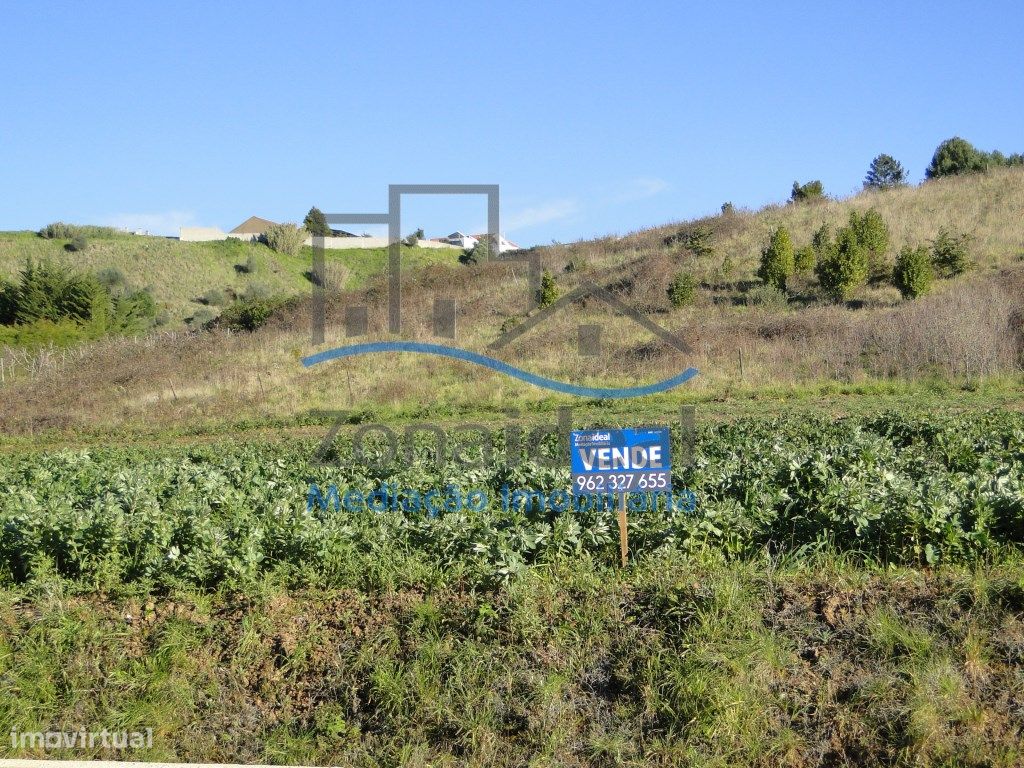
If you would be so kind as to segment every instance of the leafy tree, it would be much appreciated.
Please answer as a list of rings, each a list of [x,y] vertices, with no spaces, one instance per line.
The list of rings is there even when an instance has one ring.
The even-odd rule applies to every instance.
[[[314,206],[309,211],[303,221],[303,227],[307,230],[310,235],[328,237],[332,235],[332,231],[326,219],[325,215],[321,210]]]
[[[274,251],[288,255],[298,255],[307,236],[306,230],[295,225],[286,223],[271,225],[260,239]]]
[[[864,182],[865,189],[886,189],[899,187],[907,185],[907,173],[903,165],[889,154],[881,154],[873,158]]]
[[[984,170],[988,163],[988,159],[985,154],[974,147],[971,143],[960,137],[953,137],[942,142],[937,148],[925,173],[928,179],[979,171]]]
[[[816,252],[814,246],[809,244],[794,251],[794,272],[800,274],[809,274],[813,271],[816,264]]]
[[[885,262],[885,257],[889,247],[890,239],[889,229],[880,213],[876,209],[872,208],[859,217],[855,210],[850,212],[849,225],[854,232],[860,245],[867,254],[869,275],[874,278],[881,278],[889,272]]]
[[[955,235],[944,227],[939,230],[937,237],[931,242],[932,256],[932,262],[937,273],[942,277],[949,278],[965,273],[970,266],[969,247],[971,239],[970,235],[963,233]]]
[[[791,193],[791,202],[809,202],[822,199],[824,195],[823,183],[819,180],[814,180],[801,185],[794,181]]]
[[[826,247],[824,257],[820,256],[815,270],[822,288],[828,296],[839,301],[846,301],[859,286],[863,284],[868,274],[868,263],[865,251],[852,228],[848,226],[839,230],[835,242]]]
[[[758,276],[767,284],[784,291],[786,286],[786,280],[794,272],[794,251],[790,235],[784,227],[780,227],[772,232],[768,243],[762,251]]]
[[[930,289],[934,276],[931,258],[928,248],[924,247],[913,248],[905,245],[897,257],[893,273],[893,282],[905,299],[912,299],[927,293]]]
[[[548,307],[558,299],[560,292],[554,277],[547,269],[542,272],[541,285],[538,294],[538,303],[541,308]]]
[[[667,291],[668,297],[670,302],[673,307],[678,308],[692,304],[696,296],[697,283],[694,277],[690,274],[686,272],[680,272],[674,278],[669,285]]]

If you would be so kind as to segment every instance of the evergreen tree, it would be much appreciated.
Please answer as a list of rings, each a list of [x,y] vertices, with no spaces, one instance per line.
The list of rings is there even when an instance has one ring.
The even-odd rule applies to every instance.
[[[778,227],[771,235],[768,243],[762,251],[761,260],[758,276],[767,284],[784,291],[786,286],[786,279],[794,272],[794,251],[790,235],[784,227]]]
[[[905,186],[907,182],[907,174],[905,169],[895,158],[887,154],[880,154],[872,160],[863,185],[867,189],[885,189]]]
[[[324,213],[314,206],[310,209],[305,218],[303,224],[304,228],[314,237],[319,236],[328,237],[332,235],[332,231],[326,220]]]

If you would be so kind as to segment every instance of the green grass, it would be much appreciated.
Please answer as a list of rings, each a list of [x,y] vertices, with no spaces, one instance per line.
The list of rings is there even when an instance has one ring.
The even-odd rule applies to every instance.
[[[945,567],[932,572],[863,568],[830,558],[800,563],[763,559],[727,564],[716,559],[649,558],[624,571],[576,558],[533,570],[510,585],[480,592],[416,585],[402,589],[285,591],[269,582],[244,595],[173,592],[151,599],[127,593],[90,596],[53,582],[0,590],[0,675],[5,682],[0,704],[0,755],[11,757],[354,765],[817,766],[1020,765],[1023,721],[1016,705],[1024,634],[1022,562],[1011,558],[975,569]],[[42,730],[77,730],[83,726],[155,731],[152,750],[12,749],[7,733]],[[906,637],[928,636],[927,651],[906,652]],[[880,610],[895,645],[876,643]]]
[[[0,278],[13,278],[29,258],[39,260],[48,259],[83,271],[96,272],[109,267],[119,269],[133,288],[150,288],[159,306],[169,312],[171,325],[180,324],[203,307],[197,300],[211,290],[230,290],[238,294],[255,287],[278,295],[289,296],[307,293],[311,285],[307,276],[312,264],[312,248],[305,247],[299,256],[290,256],[274,252],[265,246],[233,239],[209,242],[181,242],[166,238],[123,235],[90,238],[85,252],[71,252],[64,249],[68,241],[44,239],[31,232],[2,232],[0,236]],[[387,262],[387,249],[339,249],[325,251],[330,276],[343,275],[345,288],[362,288],[372,276],[384,273]],[[457,263],[457,250],[403,247],[403,265],[410,268],[433,263]],[[243,271],[250,259],[258,266],[254,274]]]

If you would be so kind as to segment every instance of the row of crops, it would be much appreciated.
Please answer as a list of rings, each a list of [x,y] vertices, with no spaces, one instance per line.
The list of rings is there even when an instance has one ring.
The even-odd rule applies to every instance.
[[[515,577],[522,569],[559,559],[586,557],[614,564],[619,540],[613,509],[554,510],[538,503],[504,504],[502,489],[569,490],[569,469],[528,460],[489,466],[432,462],[430,446],[418,446],[415,460],[381,468],[356,460],[343,435],[324,464],[314,441],[224,442],[214,445],[70,450],[5,457],[0,468],[0,578],[9,583],[45,578],[69,579],[95,588],[245,588],[271,577],[295,585],[371,587],[458,580],[481,585]],[[957,416],[908,417],[894,414],[834,421],[818,418],[745,420],[699,428],[690,465],[675,467],[673,485],[690,492],[693,503],[630,511],[630,540],[634,558],[665,549],[740,558],[767,552],[797,558],[825,549],[880,563],[925,564],[977,561],[1024,542],[1024,414],[992,412]],[[380,511],[308,504],[312,485],[369,493],[383,485],[403,492],[450,488],[485,490],[489,503],[436,514],[406,511],[395,503]]]

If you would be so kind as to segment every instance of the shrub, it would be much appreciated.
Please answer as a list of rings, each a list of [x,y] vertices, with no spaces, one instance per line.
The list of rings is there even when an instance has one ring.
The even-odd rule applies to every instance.
[[[794,269],[795,273],[806,275],[813,272],[816,262],[816,252],[814,246],[810,244],[797,249],[794,253]]]
[[[304,219],[303,224],[304,229],[312,236],[319,236],[328,237],[332,235],[332,230],[326,220],[324,213],[314,206],[309,211]]]
[[[916,298],[928,292],[931,286],[934,276],[930,253],[926,247],[913,248],[905,245],[897,257],[893,273],[893,281],[903,297],[907,299]]]
[[[122,333],[130,333],[139,332],[151,327],[156,323],[157,315],[156,303],[147,289],[122,294],[114,298],[112,311],[108,325],[111,330]]]
[[[416,247],[420,240],[424,239],[424,232],[422,228],[419,228],[407,236],[403,241],[404,244],[409,247]]]
[[[16,293],[17,289],[15,285],[5,280],[0,279],[0,325],[7,325],[15,323],[15,319],[17,304]]]
[[[944,141],[938,146],[928,167],[925,172],[926,178],[930,179],[984,170],[987,164],[985,153],[979,151],[969,142],[959,137],[954,137]]]
[[[541,279],[541,285],[538,294],[538,303],[541,308],[547,307],[554,303],[558,298],[560,293],[555,279],[548,270],[544,270]]]
[[[784,292],[786,285],[786,279],[794,272],[794,254],[792,242],[788,231],[783,227],[778,227],[771,235],[768,243],[762,251],[758,275],[767,285],[771,285]]]
[[[785,292],[774,286],[766,284],[754,287],[746,293],[745,298],[747,305],[754,306],[759,306],[778,309],[788,307],[788,301]]]
[[[868,266],[866,254],[855,233],[851,227],[844,227],[839,231],[835,243],[823,243],[824,254],[819,254],[819,259],[815,270],[822,288],[829,297],[839,301],[846,301],[852,294],[866,279],[868,272]]]
[[[970,265],[969,252],[969,244],[972,237],[965,233],[954,235],[945,228],[941,228],[935,240],[931,242],[932,256],[932,261],[936,271],[941,277],[950,278],[966,272]]]
[[[78,235],[101,238],[113,237],[117,234],[112,227],[89,225],[78,225],[56,222],[47,225],[38,232],[39,236],[48,239],[65,239],[70,240]]]
[[[223,290],[219,289],[211,289],[202,296],[199,301],[204,305],[221,307],[227,305],[229,302],[229,298]]]
[[[242,273],[250,275],[258,273],[260,270],[260,262],[255,254],[250,254],[247,258],[244,264],[239,267],[239,269]]]
[[[722,215],[727,216],[733,214],[735,210],[733,203],[728,201],[721,204],[721,211]]]
[[[72,239],[79,230],[75,225],[67,224],[63,222],[55,222],[45,226],[39,230],[39,236],[48,239]]]
[[[697,257],[709,256],[714,253],[714,248],[711,242],[713,232],[711,228],[706,225],[695,225],[682,228],[663,239],[666,246],[681,246]]]
[[[264,326],[276,310],[280,308],[283,302],[272,298],[244,298],[233,303],[224,310],[218,320],[219,324],[232,330],[252,332]]]
[[[65,246],[67,250],[74,252],[84,252],[88,246],[88,239],[82,234],[76,234],[69,243]]]
[[[905,186],[907,182],[907,173],[904,167],[894,158],[887,154],[880,154],[873,159],[870,165],[864,181],[864,189],[887,189]]]
[[[306,230],[295,225],[286,223],[284,224],[275,224],[269,227],[261,238],[263,242],[276,252],[288,255],[298,255],[307,236]]]
[[[694,277],[690,274],[686,272],[680,272],[674,278],[669,285],[667,291],[668,297],[670,302],[673,307],[678,308],[692,304],[696,295],[697,283]]]
[[[186,322],[192,326],[199,327],[207,325],[216,318],[216,314],[211,310],[205,307],[203,307],[195,312]]]
[[[869,275],[873,278],[881,278],[887,276],[890,271],[885,262],[885,257],[889,247],[890,239],[889,229],[881,215],[876,209],[872,208],[860,216],[854,211],[850,212],[849,224],[857,238],[858,243],[867,255]]]
[[[96,275],[99,282],[106,287],[112,289],[119,286],[124,286],[127,281],[122,271],[115,267],[108,267],[98,271]]]
[[[564,271],[568,273],[586,272],[589,268],[589,265],[585,258],[580,257],[572,259],[565,264]]]
[[[247,286],[241,296],[242,301],[261,300],[269,299],[272,294],[270,288],[265,285],[258,283],[254,283]]]
[[[791,192],[791,202],[809,202],[822,199],[824,196],[823,183],[819,180],[814,180],[801,185],[796,181],[794,181]]]

